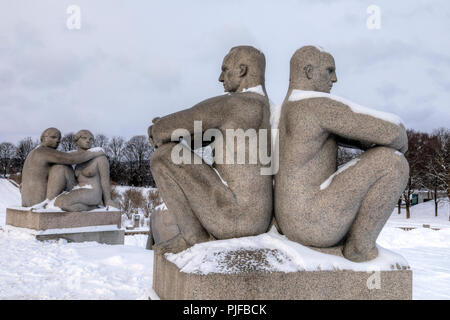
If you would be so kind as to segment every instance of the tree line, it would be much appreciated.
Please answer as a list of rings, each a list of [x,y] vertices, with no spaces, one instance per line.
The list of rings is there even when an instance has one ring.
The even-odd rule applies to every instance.
[[[142,135],[135,136],[126,141],[123,137],[114,136],[110,138],[103,134],[98,134],[94,136],[93,147],[102,147],[110,163],[110,179],[116,184],[134,186],[155,186],[154,180],[149,167],[149,159],[154,150],[146,136]],[[31,151],[39,145],[39,140],[33,140],[30,136],[19,141],[16,145],[9,142],[4,142],[0,144],[0,173],[6,176],[7,174],[14,175],[19,174],[17,178],[20,182],[20,175],[26,158]],[[71,132],[64,135],[61,139],[58,150],[65,152],[78,149],[75,142],[75,134]]]

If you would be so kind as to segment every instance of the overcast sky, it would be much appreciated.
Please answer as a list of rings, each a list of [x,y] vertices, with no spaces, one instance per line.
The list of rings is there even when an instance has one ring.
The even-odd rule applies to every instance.
[[[450,127],[450,1],[377,1],[324,1],[223,1],[205,0],[185,1],[37,0],[2,0],[0,4],[0,141],[16,142],[27,135],[37,139],[45,128],[55,126],[65,133],[86,129],[111,136],[118,135],[128,138],[135,135],[145,135],[152,118],[187,108],[204,99],[223,93],[223,87],[218,81],[222,59],[232,46],[247,44],[257,47],[266,55],[266,84],[269,96],[276,103],[281,103],[287,91],[290,58],[298,47],[311,44],[322,46],[335,57],[338,81],[331,92],[371,108],[398,114],[409,128],[427,131],[440,127]],[[68,5],[77,4],[81,10],[81,29],[69,30],[66,25]],[[373,30],[367,28],[367,7],[373,3],[381,8],[381,28]]]

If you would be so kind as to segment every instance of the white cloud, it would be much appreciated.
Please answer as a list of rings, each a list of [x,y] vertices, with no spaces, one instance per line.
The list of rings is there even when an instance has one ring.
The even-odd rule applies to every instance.
[[[0,4],[0,109],[3,121],[0,130],[0,140],[15,142],[25,136],[38,137],[43,129],[53,125],[66,133],[84,128],[110,135],[130,136],[145,134],[151,119],[189,107],[203,99],[223,93],[223,88],[217,80],[223,57],[232,46],[246,44],[256,46],[265,53],[267,62],[266,77],[268,93],[273,101],[282,102],[287,89],[290,57],[297,48],[310,44],[319,45],[330,51],[336,58],[338,82],[332,93],[380,110],[399,114],[410,128],[429,130],[450,124],[450,90],[450,41],[445,33],[449,26],[449,2],[444,0],[431,3],[423,0],[407,1],[377,1],[382,17],[381,30],[368,30],[366,26],[366,9],[373,1],[248,1],[169,1],[137,1],[77,0],[82,16],[81,31],[69,31],[66,27],[66,9],[73,1],[16,1]]]

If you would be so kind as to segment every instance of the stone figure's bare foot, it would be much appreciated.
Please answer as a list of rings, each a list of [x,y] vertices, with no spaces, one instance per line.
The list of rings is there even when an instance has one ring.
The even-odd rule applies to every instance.
[[[176,235],[176,236],[169,240],[161,242],[157,244],[152,247],[154,251],[155,254],[176,253],[178,253],[190,247],[183,237],[181,233],[180,233]]]
[[[354,262],[362,262],[371,260],[377,257],[378,255],[378,249],[375,247],[371,249],[367,250],[363,250],[359,249],[356,243],[349,241],[351,242],[346,242],[343,248],[343,254],[345,258]]]

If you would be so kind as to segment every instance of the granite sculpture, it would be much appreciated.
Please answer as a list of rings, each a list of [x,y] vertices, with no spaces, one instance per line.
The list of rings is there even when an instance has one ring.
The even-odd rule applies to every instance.
[[[168,208],[168,213],[173,215],[180,231],[174,238],[155,244],[154,249],[159,253],[181,251],[194,244],[212,239],[224,239],[262,234],[267,231],[272,217],[272,175],[261,175],[262,162],[250,163],[249,154],[245,140],[237,142],[231,153],[231,159],[227,156],[227,162],[217,161],[211,165],[191,150],[192,143],[190,139],[195,133],[195,121],[200,121],[202,134],[211,129],[215,129],[224,136],[220,144],[215,140],[214,159],[227,153],[227,130],[250,130],[270,129],[270,107],[265,88],[265,55],[251,46],[239,46],[231,49],[224,59],[219,81],[223,83],[226,94],[205,100],[188,109],[155,119],[148,131],[150,142],[157,148],[150,160],[150,167],[160,193]],[[174,163],[172,158],[173,152],[179,148],[177,141],[172,141],[172,134],[179,128],[186,130],[190,136],[184,137],[187,142],[183,148],[189,151],[190,163]],[[233,159],[239,147],[245,149],[246,160],[243,164]],[[270,130],[266,143],[270,149]]]
[[[371,260],[377,256],[376,239],[395,206],[406,185],[409,173],[409,166],[403,154],[407,151],[407,138],[404,125],[393,115],[370,110],[329,94],[333,85],[337,81],[334,58],[331,54],[312,46],[305,46],[296,51],[290,62],[290,75],[288,92],[282,106],[279,124],[279,147],[280,157],[279,170],[275,177],[274,212],[281,231],[291,240],[307,246],[322,248],[343,245],[343,254],[347,259],[357,262]],[[336,163],[337,149],[340,144],[365,150],[362,155],[338,169]]]

